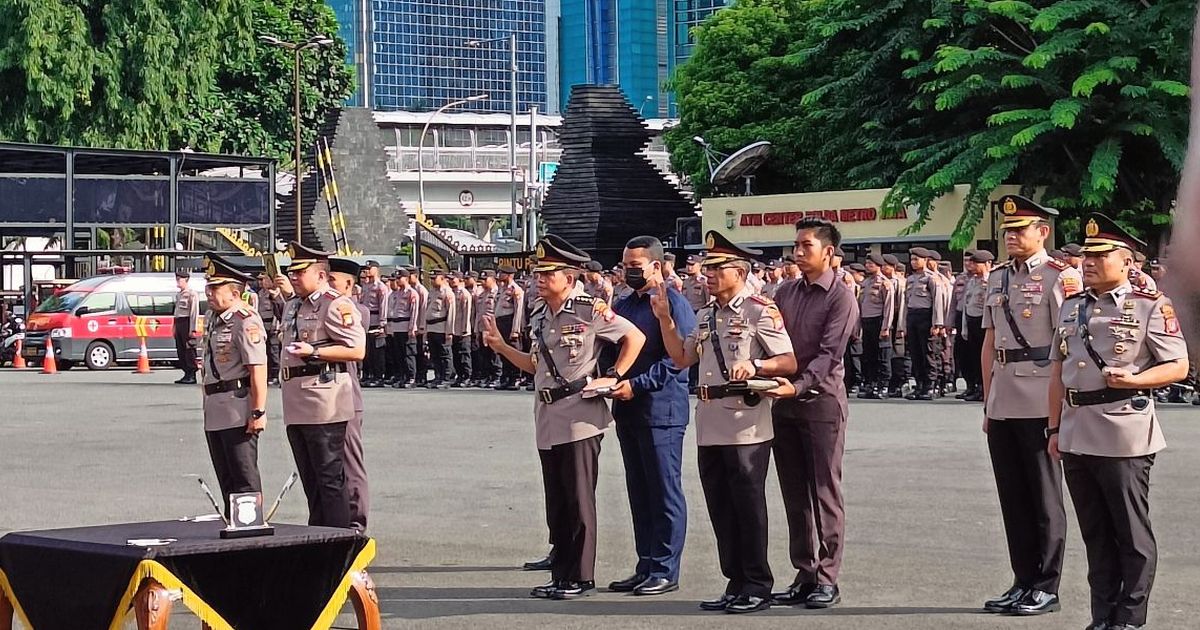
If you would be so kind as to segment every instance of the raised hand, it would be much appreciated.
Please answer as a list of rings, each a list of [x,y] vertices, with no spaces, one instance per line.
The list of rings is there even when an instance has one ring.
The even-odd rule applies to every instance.
[[[490,348],[494,350],[505,344],[504,340],[497,327],[494,316],[488,315],[483,318],[483,327],[482,338],[484,343]]]
[[[667,320],[671,318],[670,303],[667,290],[661,285],[651,292],[651,304],[654,315],[660,320]]]

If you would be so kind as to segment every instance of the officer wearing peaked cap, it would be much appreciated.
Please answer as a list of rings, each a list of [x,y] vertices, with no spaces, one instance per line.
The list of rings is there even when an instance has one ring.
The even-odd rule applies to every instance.
[[[260,316],[242,300],[242,290],[253,279],[215,254],[205,257],[206,294],[209,310],[205,318],[207,324],[202,344],[203,398],[204,429],[209,452],[220,489],[223,506],[229,515],[228,497],[233,493],[262,492],[257,460],[259,434],[266,428],[267,376],[267,332]]]
[[[365,407],[361,391],[362,366],[356,362],[349,362],[347,366],[354,389],[354,416],[346,427],[343,454],[343,465],[345,473],[345,485],[350,509],[351,525],[362,532],[367,526],[369,510],[369,487],[365,464],[365,455],[362,437],[363,418]],[[343,296],[351,298],[360,273],[363,268],[351,258],[331,257],[328,262],[330,270],[330,285]],[[369,321],[369,307],[360,300],[356,304],[363,322]]]
[[[285,317],[281,376],[284,418],[288,437],[309,505],[309,525],[351,527],[351,516],[344,469],[344,450],[347,425],[355,416],[354,386],[349,364],[365,358],[366,334],[361,313],[354,302],[333,289],[329,283],[329,253],[311,249],[293,241],[291,262],[287,274],[297,294],[288,305]]]
[[[540,302],[531,319],[532,347],[528,354],[511,346],[492,318],[484,319],[486,343],[520,370],[533,374],[537,394],[534,411],[536,440],[542,467],[550,538],[554,548],[551,563],[552,581],[531,591],[531,596],[552,599],[572,599],[593,593],[596,549],[596,487],[601,438],[614,422],[608,406],[601,397],[583,398],[584,388],[610,387],[623,379],[639,354],[646,338],[631,322],[613,313],[603,301],[573,291],[581,267],[590,257],[557,236],[548,233],[536,246],[536,261],[533,268]],[[596,378],[601,341],[621,344],[617,359],[604,378]]]
[[[1061,465],[1045,453],[1050,379],[1051,341],[1064,300],[1082,289],[1081,274],[1067,264],[1050,258],[1044,246],[1051,231],[1050,220],[1059,213],[1022,196],[1006,195],[999,200],[1003,215],[1000,227],[1010,261],[989,275],[982,325],[986,332],[981,363],[985,401],[984,425],[1004,523],[1014,580],[1011,589],[983,606],[990,612],[1034,615],[1059,610],[1057,595],[1065,546],[1066,517],[1062,498]]]
[[[1165,443],[1156,415],[1153,390],[1181,380],[1188,372],[1187,348],[1171,300],[1160,292],[1132,287],[1127,274],[1145,244],[1103,214],[1091,214],[1085,224],[1083,292],[1067,300],[1058,314],[1052,348],[1051,404],[1047,432],[1049,455],[1060,458],[1087,551],[1092,627],[1118,630],[1140,628],[1146,623],[1149,598],[1156,571],[1157,550],[1149,513],[1150,468]]]
[[[774,430],[771,401],[745,388],[747,379],[790,375],[797,369],[792,347],[778,308],[771,299],[757,295],[748,283],[753,258],[762,252],[740,247],[712,230],[706,236],[707,253],[701,264],[714,297],[697,315],[697,328],[683,339],[672,315],[666,293],[652,297],[653,310],[659,322],[665,347],[676,366],[687,367],[699,362],[699,399],[696,406],[697,445],[701,482],[717,542],[720,569],[728,581],[721,597],[700,603],[702,610],[750,613],[769,608],[774,580],[768,561],[765,486]]]

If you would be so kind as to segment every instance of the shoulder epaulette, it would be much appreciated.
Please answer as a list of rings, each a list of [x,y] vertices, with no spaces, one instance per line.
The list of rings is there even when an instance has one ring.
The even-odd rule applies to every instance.
[[[246,306],[242,306],[235,312],[240,318],[245,319],[249,318],[253,314],[251,310]]]
[[[1136,288],[1131,293],[1135,296],[1150,299],[1156,299],[1163,295],[1162,292],[1155,289],[1148,289]]]
[[[581,294],[574,297],[573,300],[578,303],[588,304],[591,305],[595,303],[598,300],[592,296],[588,294]]]
[[[1013,259],[1009,259],[999,264],[994,267],[993,270],[1005,268],[1009,268],[1013,267]]]
[[[750,300],[765,306],[767,306],[775,304],[774,300],[770,298],[760,294],[754,294],[748,297]]]
[[[1072,267],[1071,265],[1065,262],[1056,259],[1050,258],[1046,264],[1059,271],[1063,271]]]
[[[321,295],[322,298],[335,299],[342,296],[341,294],[332,288],[327,288]]]

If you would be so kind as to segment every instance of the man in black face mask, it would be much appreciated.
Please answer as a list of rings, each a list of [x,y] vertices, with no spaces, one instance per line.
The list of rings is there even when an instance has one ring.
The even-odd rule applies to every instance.
[[[614,400],[612,409],[624,464],[638,560],[630,577],[610,584],[610,590],[638,595],[656,595],[678,590],[679,569],[686,528],[686,505],[681,483],[681,465],[684,436],[689,419],[687,371],[675,367],[663,344],[661,328],[651,306],[651,294],[667,291],[673,318],[685,336],[696,327],[695,315],[686,298],[664,278],[664,249],[658,238],[644,236],[631,239],[622,254],[626,282],[632,292],[616,301],[613,310],[633,323],[646,337],[646,342],[632,367],[619,381],[611,395]]]

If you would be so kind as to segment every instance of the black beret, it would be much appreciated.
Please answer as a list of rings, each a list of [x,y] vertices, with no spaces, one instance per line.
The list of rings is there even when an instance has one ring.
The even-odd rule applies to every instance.
[[[971,255],[971,261],[978,263],[993,262],[995,258],[991,252],[987,250],[974,250]]]
[[[883,257],[885,263],[892,266],[896,266],[900,264],[899,259],[895,255],[891,254],[884,254]]]

